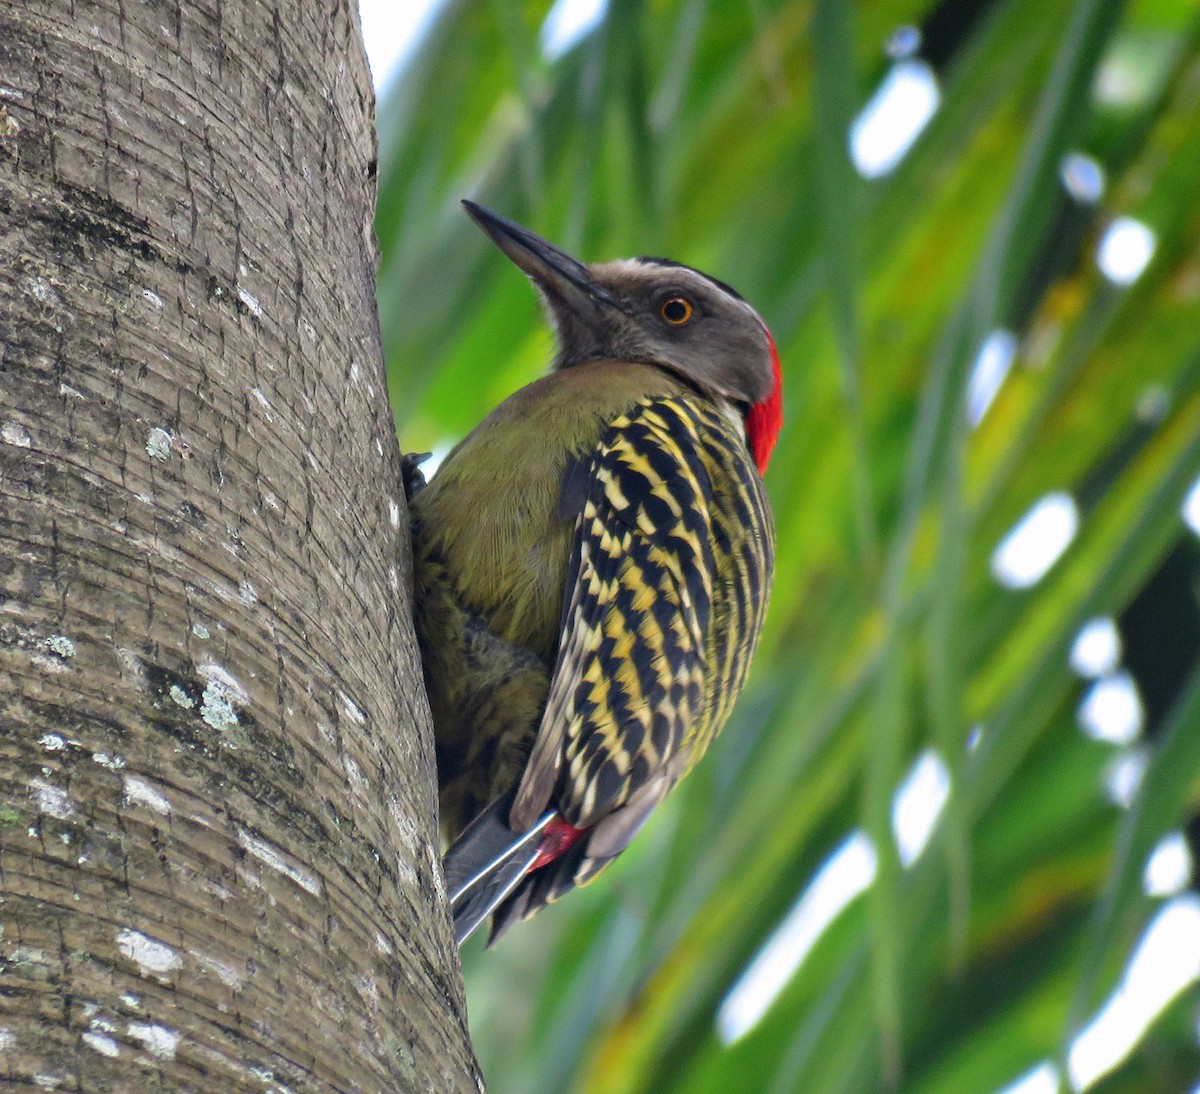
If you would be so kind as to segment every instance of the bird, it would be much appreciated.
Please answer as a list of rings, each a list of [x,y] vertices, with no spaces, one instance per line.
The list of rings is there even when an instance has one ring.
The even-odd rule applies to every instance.
[[[412,492],[415,624],[434,727],[446,882],[458,945],[491,916],[490,946],[510,927],[594,876],[622,852],[669,791],[700,759],[742,692],[766,612],[774,566],[774,522],[762,479],[782,425],[782,375],[776,344],[759,314],[730,285],[679,262],[648,256],[587,265],[514,221],[465,199],[466,213],[536,287],[555,333],[556,351],[549,373],[501,401]]]

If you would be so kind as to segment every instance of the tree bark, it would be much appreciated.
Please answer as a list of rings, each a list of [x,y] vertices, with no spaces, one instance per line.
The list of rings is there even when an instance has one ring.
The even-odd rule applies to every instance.
[[[431,732],[410,619],[408,528],[374,310],[372,95],[352,2],[330,1],[10,0],[0,15],[0,1073],[17,1086],[71,1090],[438,1090],[478,1088],[438,860]]]

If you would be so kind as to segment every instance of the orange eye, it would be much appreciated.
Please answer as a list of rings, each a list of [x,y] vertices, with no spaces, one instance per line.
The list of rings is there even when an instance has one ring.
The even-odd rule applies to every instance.
[[[680,296],[670,298],[663,302],[660,308],[660,315],[668,323],[672,325],[681,325],[689,321],[693,313],[693,306],[689,300]]]

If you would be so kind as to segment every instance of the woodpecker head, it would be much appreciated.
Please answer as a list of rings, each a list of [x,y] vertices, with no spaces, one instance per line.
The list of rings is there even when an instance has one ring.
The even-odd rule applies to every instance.
[[[470,201],[463,200],[469,214],[512,261],[529,276],[539,290],[556,331],[558,350],[554,368],[561,369],[597,360],[639,361],[665,368],[713,398],[733,406],[744,418],[747,442],[760,472],[764,472],[782,422],[781,370],[775,346],[766,325],[750,305],[731,287],[690,267],[666,259],[645,257],[586,265],[521,226]]]

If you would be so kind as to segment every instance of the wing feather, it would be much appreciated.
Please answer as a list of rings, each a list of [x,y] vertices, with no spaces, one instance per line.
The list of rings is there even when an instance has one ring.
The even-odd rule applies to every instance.
[[[689,727],[699,718],[704,699],[706,646],[713,601],[714,563],[710,506],[714,486],[702,455],[696,421],[680,400],[647,400],[609,426],[591,460],[584,503],[576,523],[562,636],[545,712],[509,817],[518,832],[538,819],[554,796],[563,818],[576,827],[588,827],[623,805],[679,752]]]

